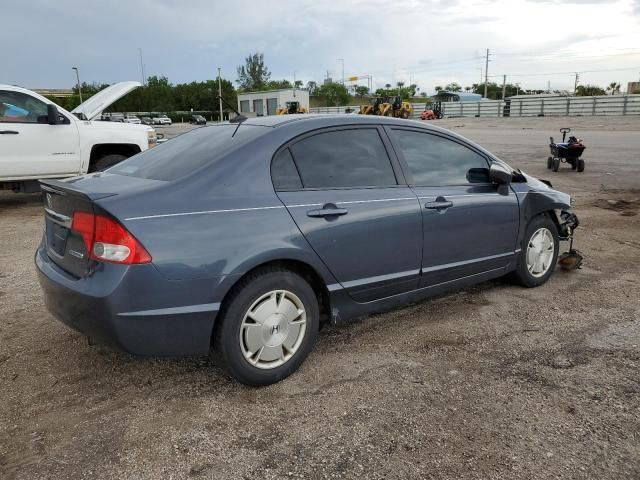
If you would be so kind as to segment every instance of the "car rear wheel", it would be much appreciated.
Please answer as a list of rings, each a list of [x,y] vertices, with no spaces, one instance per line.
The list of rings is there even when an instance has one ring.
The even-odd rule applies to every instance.
[[[257,271],[241,281],[232,293],[221,315],[220,322],[215,330],[213,342],[213,353],[220,366],[231,376],[242,383],[254,386],[269,385],[285,378],[297,370],[313,348],[319,328],[319,307],[315,293],[305,279],[293,272],[278,268]]]
[[[558,233],[555,224],[547,214],[542,214],[532,219],[527,227],[521,247],[521,251],[516,269],[513,275],[518,283],[526,287],[536,287],[545,283],[553,273],[557,261],[559,245]]]

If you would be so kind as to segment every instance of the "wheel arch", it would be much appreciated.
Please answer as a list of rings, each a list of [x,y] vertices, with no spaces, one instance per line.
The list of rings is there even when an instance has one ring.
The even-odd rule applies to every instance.
[[[309,284],[315,293],[318,301],[320,316],[320,324],[330,321],[331,315],[331,308],[329,291],[327,287],[327,283],[318,270],[308,262],[300,259],[289,257],[266,260],[253,266],[240,275],[232,275],[232,281],[226,285],[225,291],[221,301],[218,316],[224,315],[224,312],[234,293],[243,280],[261,270],[265,270],[275,268],[279,268],[294,272],[304,278]],[[211,341],[213,342],[217,326],[220,322],[216,321],[214,325]]]
[[[107,155],[115,154],[122,155],[129,157],[141,152],[140,146],[136,144],[120,143],[104,143],[100,144],[96,144],[92,146],[90,156],[89,167],[101,158]]]

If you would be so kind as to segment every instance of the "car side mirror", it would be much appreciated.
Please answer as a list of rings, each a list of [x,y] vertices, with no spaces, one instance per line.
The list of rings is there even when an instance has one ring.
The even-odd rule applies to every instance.
[[[490,183],[489,176],[489,168],[472,168],[467,171],[466,179],[470,183]]]
[[[52,104],[47,104],[47,120],[48,124],[53,125],[60,123],[59,120],[59,113],[56,106]]]
[[[492,182],[501,185],[509,185],[512,180],[512,172],[508,168],[501,164],[497,163],[492,163],[489,172],[489,176]]]
[[[489,176],[492,182],[498,185],[498,193],[504,195],[508,194],[509,190],[508,188],[512,180],[513,175],[510,169],[501,164],[497,163],[492,163],[489,172]]]

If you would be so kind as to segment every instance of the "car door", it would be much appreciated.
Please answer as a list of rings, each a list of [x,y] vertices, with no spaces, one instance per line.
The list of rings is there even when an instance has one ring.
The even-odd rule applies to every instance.
[[[398,165],[388,154],[392,150],[381,128],[375,126],[338,128],[318,131],[295,140],[277,153],[272,163],[272,176],[277,193],[308,242],[340,283],[332,288],[344,288],[353,299],[360,302],[366,302],[417,288],[421,260],[422,234],[420,206],[416,196],[405,183]]]
[[[517,197],[511,189],[500,189],[489,181],[490,160],[485,154],[459,139],[418,129],[390,128],[389,132],[408,180],[420,200],[423,220],[423,245],[421,286],[430,286],[506,267],[513,257],[515,252],[519,222],[519,209]]]
[[[0,175],[7,177],[40,177],[80,173],[80,156],[79,137],[76,124],[60,113],[61,124],[49,125],[47,121],[47,104],[39,99],[22,92],[0,89]]]

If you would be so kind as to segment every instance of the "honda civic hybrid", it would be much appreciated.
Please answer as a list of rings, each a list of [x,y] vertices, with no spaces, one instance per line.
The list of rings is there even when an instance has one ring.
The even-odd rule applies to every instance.
[[[34,257],[48,310],[61,321],[98,343],[139,355],[167,356],[211,354],[230,376],[248,385],[267,385],[294,373],[311,351],[321,326],[401,306],[453,289],[507,275],[527,288],[545,284],[556,268],[560,240],[570,239],[577,224],[568,195],[510,166],[480,146],[450,131],[413,121],[383,117],[344,115],[306,115],[251,118],[198,128],[104,171],[62,181],[42,180],[45,232]]]

